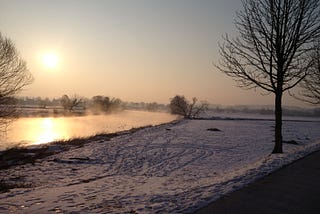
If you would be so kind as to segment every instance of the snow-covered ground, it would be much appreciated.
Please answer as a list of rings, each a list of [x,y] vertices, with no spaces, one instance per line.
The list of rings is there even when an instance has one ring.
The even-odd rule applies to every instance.
[[[30,184],[30,188],[13,189],[9,192],[0,194],[0,213],[12,212],[17,213],[45,213],[49,212],[62,213],[128,213],[134,211],[138,213],[191,213],[229,192],[236,190],[260,177],[264,176],[275,170],[320,148],[320,122],[314,121],[310,122],[288,121],[284,122],[283,136],[285,140],[296,140],[300,145],[284,144],[284,154],[270,155],[273,147],[273,131],[274,122],[261,120],[182,120],[176,123],[171,123],[143,129],[131,134],[124,135],[114,138],[110,141],[97,141],[87,144],[83,147],[60,153],[38,161],[34,164],[27,164],[0,171],[0,180],[7,182],[19,182],[25,185]],[[213,128],[221,129],[221,131],[208,131]]]

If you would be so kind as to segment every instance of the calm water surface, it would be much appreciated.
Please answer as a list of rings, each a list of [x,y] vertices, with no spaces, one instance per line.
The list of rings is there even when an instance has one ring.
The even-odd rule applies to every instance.
[[[121,113],[108,115],[92,115],[77,117],[61,117],[53,118],[55,117],[41,118],[21,118],[15,121],[11,124],[7,133],[3,135],[1,139],[0,150],[2,150],[17,145],[33,145],[46,143],[58,140],[68,139],[78,137],[85,137],[94,135],[100,133],[110,133],[148,125],[156,125],[174,120],[178,117],[165,113],[136,111],[125,111]]]

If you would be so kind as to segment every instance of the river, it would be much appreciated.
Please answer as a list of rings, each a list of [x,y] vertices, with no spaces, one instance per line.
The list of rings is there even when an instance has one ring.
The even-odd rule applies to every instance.
[[[114,114],[104,115],[92,115],[73,117],[52,117],[20,118],[14,121],[8,128],[7,132],[2,135],[1,138],[0,151],[17,145],[21,146],[42,144],[58,140],[65,140],[73,138],[92,136],[101,133],[111,133],[149,125],[155,125],[172,121],[178,117],[167,113],[136,111],[122,111],[124,112]]]

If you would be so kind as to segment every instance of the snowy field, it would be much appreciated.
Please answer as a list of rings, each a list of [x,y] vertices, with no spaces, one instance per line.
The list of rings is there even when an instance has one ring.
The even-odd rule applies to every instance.
[[[51,156],[39,161],[32,165],[28,164],[0,171],[0,179],[6,182],[19,182],[31,188],[15,188],[9,192],[0,194],[0,213],[74,213],[191,213],[224,195],[241,187],[283,166],[312,152],[320,149],[320,122],[314,121],[288,121],[284,122],[284,140],[296,140],[300,145],[284,144],[284,154],[270,155],[273,148],[273,130],[274,122],[261,120],[182,120],[176,123],[166,124],[143,129],[133,133],[114,138],[110,141],[96,141],[79,148]],[[217,128],[222,131],[208,131],[213,128]]]

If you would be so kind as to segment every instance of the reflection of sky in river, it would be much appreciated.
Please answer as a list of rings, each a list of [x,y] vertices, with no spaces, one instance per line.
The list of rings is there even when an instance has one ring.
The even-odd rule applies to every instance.
[[[55,118],[51,117],[47,118],[22,118],[15,121],[13,123],[10,127],[5,137],[5,143],[0,144],[0,150],[12,145],[21,144],[26,144],[30,145],[41,144],[57,140],[74,138],[77,137],[84,137],[94,135],[98,133],[110,133],[129,129],[135,127],[139,127],[149,125],[154,125],[174,120],[176,117],[172,115],[164,113],[157,113],[137,111],[126,111],[122,113],[107,115],[91,115],[80,117],[61,117]]]

